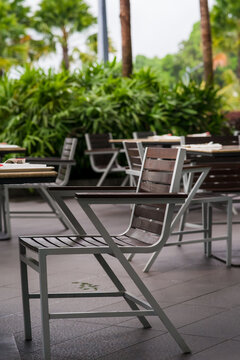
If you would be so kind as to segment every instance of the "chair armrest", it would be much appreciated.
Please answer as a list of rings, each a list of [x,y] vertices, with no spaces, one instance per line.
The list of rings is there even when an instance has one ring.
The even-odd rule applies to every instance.
[[[95,155],[108,154],[112,154],[117,152],[117,153],[121,150],[117,148],[99,148],[101,149],[85,150],[85,154],[90,155]]]
[[[103,193],[103,192],[110,191],[110,192],[114,191],[125,192],[127,191],[132,192],[136,192],[136,187],[130,187],[110,186],[104,186],[100,187],[92,186],[62,186],[54,187],[56,186],[52,186],[47,188],[48,191],[53,198],[59,197],[61,198],[70,197],[74,197],[76,193],[80,191],[84,192],[89,191],[94,192],[99,191]]]
[[[59,186],[57,187],[51,187],[50,186],[49,191],[70,191],[75,190],[75,192],[80,191],[96,191],[94,192],[103,191],[123,191],[121,192],[128,191],[136,191],[136,187],[132,186],[123,186],[125,187],[117,186],[102,186],[98,187],[94,186]]]
[[[83,192],[81,193],[76,193],[75,196],[79,201],[79,202],[83,202],[99,204],[110,203],[141,204],[146,203],[153,204],[166,203],[164,204],[171,203],[183,203],[188,196],[187,194],[181,193],[149,193],[126,193],[122,192],[116,193],[107,192],[109,193],[97,192],[93,192],[89,193]]]

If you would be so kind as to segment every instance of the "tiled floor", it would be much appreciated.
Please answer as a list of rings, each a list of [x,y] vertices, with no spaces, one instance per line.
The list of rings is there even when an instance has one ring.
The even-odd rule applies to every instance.
[[[142,269],[149,256],[144,255],[134,256],[133,265],[150,289],[191,348],[192,355],[183,355],[160,321],[156,317],[149,318],[153,329],[143,330],[137,320],[132,318],[105,318],[78,320],[55,320],[51,322],[52,360],[86,360],[91,359],[114,360],[215,360],[239,360],[240,354],[240,268],[229,268],[212,258],[208,260],[203,254],[203,244],[197,244],[181,247],[164,248],[149,274],[143,274]],[[29,360],[42,359],[42,354],[39,300],[32,300],[31,308],[32,312],[33,339],[30,343],[24,341],[20,288],[18,249],[18,234],[66,234],[57,219],[15,219],[11,220],[13,240],[0,242],[0,360]],[[113,290],[111,282],[101,272],[98,264],[90,256],[58,256],[49,260],[49,288],[54,291],[86,289],[94,285],[99,290]],[[88,300],[51,300],[51,307],[56,311],[104,310],[125,309],[124,303],[116,298],[106,299]],[[130,209],[125,205],[113,206],[99,206],[99,214],[113,232],[121,232],[126,227]],[[23,202],[23,198],[11,203],[13,209],[42,209],[46,206],[37,198]],[[135,289],[124,272],[114,259],[109,260],[132,293]],[[240,249],[239,236],[240,225],[234,225],[233,253],[237,254]],[[35,272],[31,270],[29,274],[32,291],[38,291],[38,279]],[[91,229],[90,225],[79,211],[85,229]],[[214,210],[218,219],[224,218],[224,211]],[[200,217],[200,211],[196,210],[191,214],[192,220]],[[224,244],[215,244],[214,249],[224,250]],[[219,226],[214,230],[220,234],[224,231],[224,226]],[[13,339],[15,339],[19,354],[16,354]],[[6,350],[6,342],[12,342],[12,346]]]

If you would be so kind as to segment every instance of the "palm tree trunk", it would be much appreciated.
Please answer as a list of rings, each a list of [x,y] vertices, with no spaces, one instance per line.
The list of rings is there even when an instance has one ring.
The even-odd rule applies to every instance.
[[[212,84],[213,82],[213,71],[212,50],[212,44],[211,33],[210,20],[208,6],[208,0],[200,0],[200,4],[201,24],[201,34],[202,42],[203,54],[204,70],[204,74],[205,80],[207,84]]]
[[[63,66],[67,71],[69,68],[69,63],[68,46],[68,34],[65,28],[63,27],[62,29],[63,39],[62,46],[63,58],[62,62]]]
[[[130,12],[130,0],[120,0],[120,17],[121,25],[122,47],[122,75],[125,77],[129,77],[132,73],[132,52],[131,37],[131,33]]]

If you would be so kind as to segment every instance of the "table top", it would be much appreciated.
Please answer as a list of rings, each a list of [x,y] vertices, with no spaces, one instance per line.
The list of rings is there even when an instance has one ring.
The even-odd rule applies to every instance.
[[[240,155],[240,145],[226,145],[221,147],[223,148],[220,149],[212,147],[212,148],[206,144],[206,147],[200,146],[202,147],[197,148],[196,144],[195,146],[191,148],[189,145],[183,146],[186,150],[186,151],[195,153],[200,154],[204,154],[223,155]]]
[[[7,169],[5,170],[0,169],[0,184],[9,184],[13,183],[15,184],[43,182],[53,182],[57,176],[57,172],[55,170],[54,172],[54,167],[46,167],[44,168],[26,169],[22,169],[22,168],[18,170],[16,168],[12,170]]]
[[[109,142],[112,143],[118,144],[124,142],[124,141],[129,142],[137,142],[153,144],[179,144],[180,142],[180,137],[176,136],[157,136],[154,138],[155,137],[136,139],[110,139]]]
[[[16,145],[12,145],[0,143],[0,153],[8,153],[21,152],[25,152],[26,150],[27,149]]]

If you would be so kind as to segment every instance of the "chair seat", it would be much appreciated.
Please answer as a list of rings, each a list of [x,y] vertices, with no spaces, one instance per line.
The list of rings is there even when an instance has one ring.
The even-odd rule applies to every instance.
[[[33,251],[37,252],[41,249],[45,248],[49,250],[59,248],[80,248],[93,247],[100,248],[98,247],[106,248],[108,247],[105,241],[102,237],[98,236],[78,236],[74,235],[68,236],[39,236],[35,236],[27,237],[20,237],[20,242],[26,247]],[[138,247],[147,246],[151,245],[128,236],[113,236],[112,238],[118,246],[123,247]],[[111,249],[109,249],[109,253],[112,253]]]

